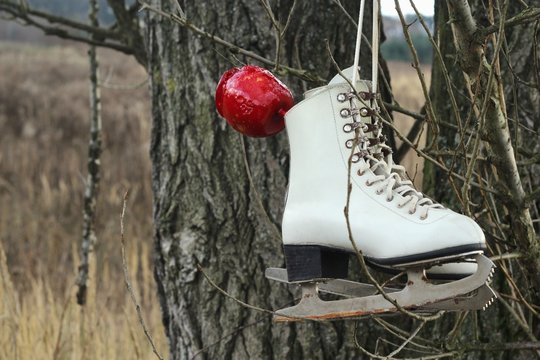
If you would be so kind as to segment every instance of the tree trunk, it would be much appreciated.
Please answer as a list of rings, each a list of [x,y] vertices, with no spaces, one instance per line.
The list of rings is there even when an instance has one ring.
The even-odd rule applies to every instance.
[[[214,91],[221,74],[227,69],[239,64],[234,55],[162,17],[152,14],[147,19],[147,48],[153,107],[153,122],[151,152],[153,167],[154,214],[156,251],[156,272],[166,332],[170,342],[171,359],[203,358],[244,359],[350,358],[356,354],[351,323],[329,323],[273,324],[269,315],[248,309],[224,296],[208,283],[198,267],[202,268],[215,283],[237,299],[265,309],[278,309],[292,303],[296,295],[285,286],[264,279],[264,269],[271,266],[284,266],[279,231],[288,173],[288,146],[285,133],[266,139],[245,139],[245,149],[256,191],[252,188],[244,164],[241,137],[216,114],[214,103]],[[281,63],[314,71],[324,78],[332,77],[335,71],[326,49],[326,40],[342,69],[352,64],[356,30],[340,9],[329,1],[298,2],[282,44]],[[185,11],[189,20],[207,31],[271,59],[275,57],[275,42],[271,23],[259,1],[231,0],[220,2],[186,2]],[[272,2],[272,8],[279,20],[285,24],[292,2]],[[299,80],[281,75],[299,100],[303,89]],[[170,1],[153,0],[153,5],[170,12],[177,10]],[[344,3],[354,18],[358,7],[355,0]],[[375,342],[375,334],[371,332],[359,342]],[[362,66],[369,73],[369,56],[363,56]],[[369,7],[366,12],[365,29],[370,29]],[[265,216],[259,205],[259,196],[270,217]],[[365,45],[363,55],[369,54]]]

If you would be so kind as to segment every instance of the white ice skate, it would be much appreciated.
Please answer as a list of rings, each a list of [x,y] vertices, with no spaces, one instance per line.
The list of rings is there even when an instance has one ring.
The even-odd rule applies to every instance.
[[[490,303],[494,294],[487,284],[493,272],[493,263],[482,254],[486,246],[483,231],[471,218],[453,212],[416,191],[399,166],[394,165],[377,123],[376,89],[377,60],[374,56],[373,83],[356,80],[358,74],[353,71],[351,83],[356,85],[354,91],[347,81],[335,79],[326,86],[308,92],[305,99],[287,112],[285,119],[291,150],[291,161],[288,192],[282,225],[284,249],[286,260],[286,275],[281,269],[268,269],[267,276],[271,279],[299,284],[302,288],[302,299],[298,305],[278,311],[276,320],[285,321],[303,319],[333,319],[396,312],[396,306],[381,294],[375,293],[372,285],[353,283],[344,280],[347,276],[349,256],[358,248],[367,262],[377,267],[391,270],[406,271],[408,280],[402,289],[386,289],[388,296],[402,307],[416,311],[478,309]],[[425,275],[425,268],[434,268],[433,273],[449,273],[459,268],[466,277],[452,282],[437,284],[429,283]],[[318,291],[353,297],[334,301],[322,301],[318,296]],[[350,231],[344,215],[349,183],[351,187],[349,209]],[[377,1],[374,1],[374,29],[377,30]],[[373,51],[377,55],[378,38],[374,30]],[[357,69],[359,46],[358,41],[353,69]]]

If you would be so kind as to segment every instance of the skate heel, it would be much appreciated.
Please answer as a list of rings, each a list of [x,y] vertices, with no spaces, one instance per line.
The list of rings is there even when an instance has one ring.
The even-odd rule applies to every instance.
[[[342,278],[347,278],[349,254],[344,251],[322,247],[315,245],[283,245],[284,249],[288,279],[289,282],[313,281],[317,279]]]

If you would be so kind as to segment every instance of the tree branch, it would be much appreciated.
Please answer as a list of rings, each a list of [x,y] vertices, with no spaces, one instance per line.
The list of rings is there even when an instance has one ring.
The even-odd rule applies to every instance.
[[[275,62],[248,50],[242,48],[202,29],[189,22],[187,19],[172,13],[168,13],[149,4],[143,1],[139,0],[139,3],[144,7],[140,10],[146,9],[170,20],[192,31],[209,39],[215,43],[224,46],[233,52],[239,53],[256,60],[264,64],[271,66],[275,68],[276,64]],[[322,78],[315,73],[305,70],[298,69],[290,67],[281,64],[278,69],[282,70],[279,73],[283,72],[297,77],[307,81],[322,84],[326,83],[326,79]]]
[[[0,11],[8,14],[22,21],[26,25],[33,26],[43,31],[46,35],[50,35],[65,39],[72,40],[95,46],[109,48],[130,55],[134,54],[134,49],[120,42],[121,38],[120,34],[113,30],[92,26],[74,21],[44,12],[35,10],[4,0],[0,0]],[[73,32],[82,31],[86,36],[80,35]],[[119,42],[110,42],[106,40],[114,40]],[[52,25],[49,24],[57,24],[63,27]]]
[[[4,11],[24,20],[25,17],[33,16],[45,20],[51,24],[57,24],[68,27],[72,29],[80,30],[93,35],[98,38],[120,39],[120,34],[110,29],[78,22],[66,18],[42,11],[33,9],[28,7],[24,7],[20,5],[7,0],[0,0],[0,11]]]
[[[536,7],[528,7],[520,13],[509,19],[504,22],[504,28],[506,29],[514,26],[521,25],[540,19],[540,8]],[[499,30],[500,26],[497,24],[495,24],[484,28],[477,31],[478,35],[484,38],[493,33],[495,33]]]

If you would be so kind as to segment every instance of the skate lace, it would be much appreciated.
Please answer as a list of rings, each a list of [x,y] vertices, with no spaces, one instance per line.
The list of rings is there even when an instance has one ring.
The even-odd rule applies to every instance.
[[[407,206],[409,214],[414,214],[417,210],[420,211],[420,219],[424,220],[428,217],[428,213],[430,209],[444,208],[442,206],[415,189],[412,181],[403,177],[400,173],[404,174],[405,170],[403,166],[397,165],[389,165],[385,160],[377,158],[370,154],[364,157],[365,162],[359,162],[359,167],[358,174],[361,175],[369,169],[376,175],[372,179],[366,181],[366,186],[378,185],[375,191],[378,194],[385,194],[388,202],[393,201],[395,194],[399,194],[403,199],[397,202],[397,207],[402,208]]]
[[[343,102],[349,99],[350,107],[341,114],[342,118],[352,116],[353,122],[345,125],[343,129],[346,133],[355,132],[356,138],[346,141],[346,147],[350,149],[354,147],[360,151],[351,153],[351,161],[359,164],[358,175],[363,175],[369,168],[375,176],[365,182],[367,186],[377,184],[376,194],[386,194],[386,200],[390,202],[394,200],[394,194],[399,194],[403,200],[396,203],[398,208],[408,207],[409,214],[413,214],[420,208],[420,219],[425,220],[430,209],[443,208],[442,206],[415,189],[413,183],[406,177],[405,167],[393,164],[391,149],[385,142],[382,132],[382,126],[378,117],[379,109],[375,101],[377,92],[378,74],[379,28],[378,20],[379,8],[378,1],[373,1],[372,22],[372,47],[371,51],[372,57],[371,88],[370,92],[363,92],[357,93],[352,88],[350,92],[338,95],[338,101]],[[352,80],[351,85],[356,86],[359,73],[358,68],[360,53],[363,18],[365,0],[361,0],[360,5]],[[371,124],[361,122],[362,117],[371,117]],[[373,133],[369,138],[366,133]]]
[[[345,95],[349,101],[348,116],[352,117],[353,121],[342,128],[347,133],[355,132],[356,138],[346,141],[346,147],[350,149],[356,142],[357,146],[351,157],[352,163],[359,163],[358,175],[363,175],[369,168],[375,176],[366,182],[366,186],[377,185],[376,194],[385,194],[388,202],[393,201],[395,194],[399,194],[403,199],[396,204],[398,208],[407,207],[410,215],[414,214],[419,210],[421,220],[427,219],[430,209],[444,208],[442,206],[415,189],[412,181],[407,178],[405,167],[393,163],[391,148],[385,142],[385,138],[382,134],[383,127],[378,118],[378,106],[370,107],[363,100],[359,108],[357,95],[351,91]],[[371,118],[371,124],[362,122],[361,117],[369,114]],[[371,132],[371,137],[365,134]],[[364,159],[363,163],[360,159]]]

